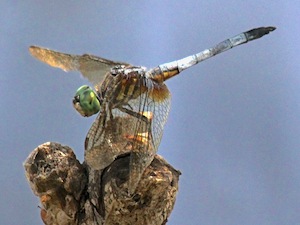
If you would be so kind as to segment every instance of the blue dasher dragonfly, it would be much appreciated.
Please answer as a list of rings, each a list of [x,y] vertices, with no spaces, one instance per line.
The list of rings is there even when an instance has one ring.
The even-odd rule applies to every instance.
[[[73,104],[76,110],[83,116],[90,116],[94,114],[99,113],[96,119],[92,125],[86,137],[85,144],[85,161],[89,167],[94,170],[102,170],[108,166],[119,156],[130,153],[130,169],[128,187],[129,193],[134,193],[143,172],[149,166],[157,151],[161,140],[165,123],[167,119],[170,108],[170,93],[164,82],[188,68],[200,62],[234,47],[262,37],[277,28],[273,27],[260,27],[237,35],[201,52],[182,59],[160,65],[154,68],[147,70],[145,67],[135,66],[125,63],[113,61],[88,54],[80,55],[67,54],[36,46],[32,46],[28,49],[34,57],[51,66],[59,68],[65,71],[78,71],[94,85],[94,90],[85,85],[78,89],[73,100]]]

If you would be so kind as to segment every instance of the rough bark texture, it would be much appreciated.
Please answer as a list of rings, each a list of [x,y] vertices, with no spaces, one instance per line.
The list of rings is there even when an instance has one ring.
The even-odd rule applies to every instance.
[[[24,164],[26,172],[26,176],[35,195],[39,196],[41,203],[41,217],[45,225],[73,225],[77,224],[84,225],[127,225],[132,224],[140,225],[153,224],[157,225],[166,224],[168,218],[174,206],[178,187],[178,181],[180,172],[167,163],[161,156],[156,155],[150,166],[145,171],[135,193],[131,195],[128,194],[129,155],[125,155],[116,159],[113,163],[102,171],[96,171],[88,169],[85,163],[81,164],[77,159],[71,148],[53,142],[49,142],[39,146],[29,155]]]

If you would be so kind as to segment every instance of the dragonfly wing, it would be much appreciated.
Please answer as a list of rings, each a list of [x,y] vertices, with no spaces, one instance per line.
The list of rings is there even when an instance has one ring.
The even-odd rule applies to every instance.
[[[79,57],[79,69],[80,71],[83,75],[85,77],[92,83],[96,86],[97,85],[99,85],[100,81],[102,81],[107,73],[109,73],[112,67],[122,65],[128,66],[129,64],[126,63],[113,61],[95,56],[87,54],[85,54]]]
[[[127,66],[130,64],[121,62],[113,61],[99,57],[87,54],[81,55],[76,55],[64,53],[37,46],[30,46],[29,50],[32,56],[41,61],[53,67],[59,68],[65,71],[80,71],[84,77],[96,86],[102,81],[105,75],[109,72],[112,67],[119,65],[123,65]]]
[[[107,125],[106,117],[104,113],[99,113],[97,117],[91,127],[86,137],[85,142],[85,152],[84,157],[85,161],[89,166],[91,168],[95,170],[99,170],[103,169],[113,162],[115,158],[113,151],[115,150],[112,145],[113,143],[110,142],[109,138],[111,135],[111,130]]]
[[[131,147],[130,168],[128,189],[130,194],[133,194],[139,182],[144,171],[152,162],[160,144],[163,133],[163,129],[169,113],[171,96],[165,84],[161,84],[158,86],[150,80],[147,80],[148,91],[141,95],[139,98],[129,101],[129,108],[141,115],[143,115],[143,118],[135,118],[135,123],[133,123],[132,130],[133,136],[127,135],[128,142],[131,143]]]
[[[91,127],[86,137],[85,144],[85,161],[92,169],[96,170],[100,170],[105,168],[111,164],[119,155],[122,155],[130,152],[131,150],[130,145],[129,147],[128,142],[127,135],[133,135],[133,124],[135,119],[123,112],[117,109],[114,109],[110,112],[108,107],[109,103],[104,101],[101,110]]]
[[[104,99],[100,113],[90,129],[86,138],[85,147],[85,161],[90,167],[96,170],[103,169],[111,164],[118,156],[130,153],[130,170],[128,188],[130,193],[134,193],[137,186],[144,171],[151,163],[156,153],[161,140],[165,123],[167,119],[170,107],[170,94],[165,84],[158,84],[150,79],[146,79],[141,78],[140,86],[140,90],[137,91],[138,95],[132,95],[126,104],[111,108],[111,103],[110,99]]]

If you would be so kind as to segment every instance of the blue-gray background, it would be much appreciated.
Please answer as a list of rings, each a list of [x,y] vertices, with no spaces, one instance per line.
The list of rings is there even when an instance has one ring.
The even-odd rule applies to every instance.
[[[31,191],[25,178],[22,163],[34,148],[47,141],[54,141],[71,146],[81,161],[83,160],[83,144],[85,136],[94,118],[85,119],[73,110],[71,100],[76,89],[87,82],[77,73],[65,73],[41,63],[29,55],[28,47],[33,44],[71,53],[90,53],[111,59],[149,67],[181,58],[209,47],[231,36],[255,27],[273,25],[278,29],[263,38],[231,50],[191,68],[167,83],[173,95],[171,111],[159,152],[176,168],[181,170],[180,188],[175,208],[169,220],[169,224],[248,225],[259,224],[300,224],[300,68],[299,64],[300,5],[299,1],[254,0],[250,1],[171,1],[88,1],[1,1],[0,28],[0,158],[1,224],[16,225],[32,225],[43,224],[39,217],[38,200]]]

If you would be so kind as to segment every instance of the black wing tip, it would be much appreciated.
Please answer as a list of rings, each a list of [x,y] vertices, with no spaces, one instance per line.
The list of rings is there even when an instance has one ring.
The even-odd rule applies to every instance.
[[[43,48],[36,45],[31,45],[31,47],[30,45],[28,49],[31,50],[41,48]]]
[[[32,45],[28,48],[30,54],[33,56],[35,56],[38,48],[40,47]]]
[[[31,47],[30,45],[28,49],[32,56],[33,54],[33,57],[36,53],[37,55],[37,51],[38,52],[41,50],[46,49],[44,48],[39,46],[33,45],[31,45]]]

